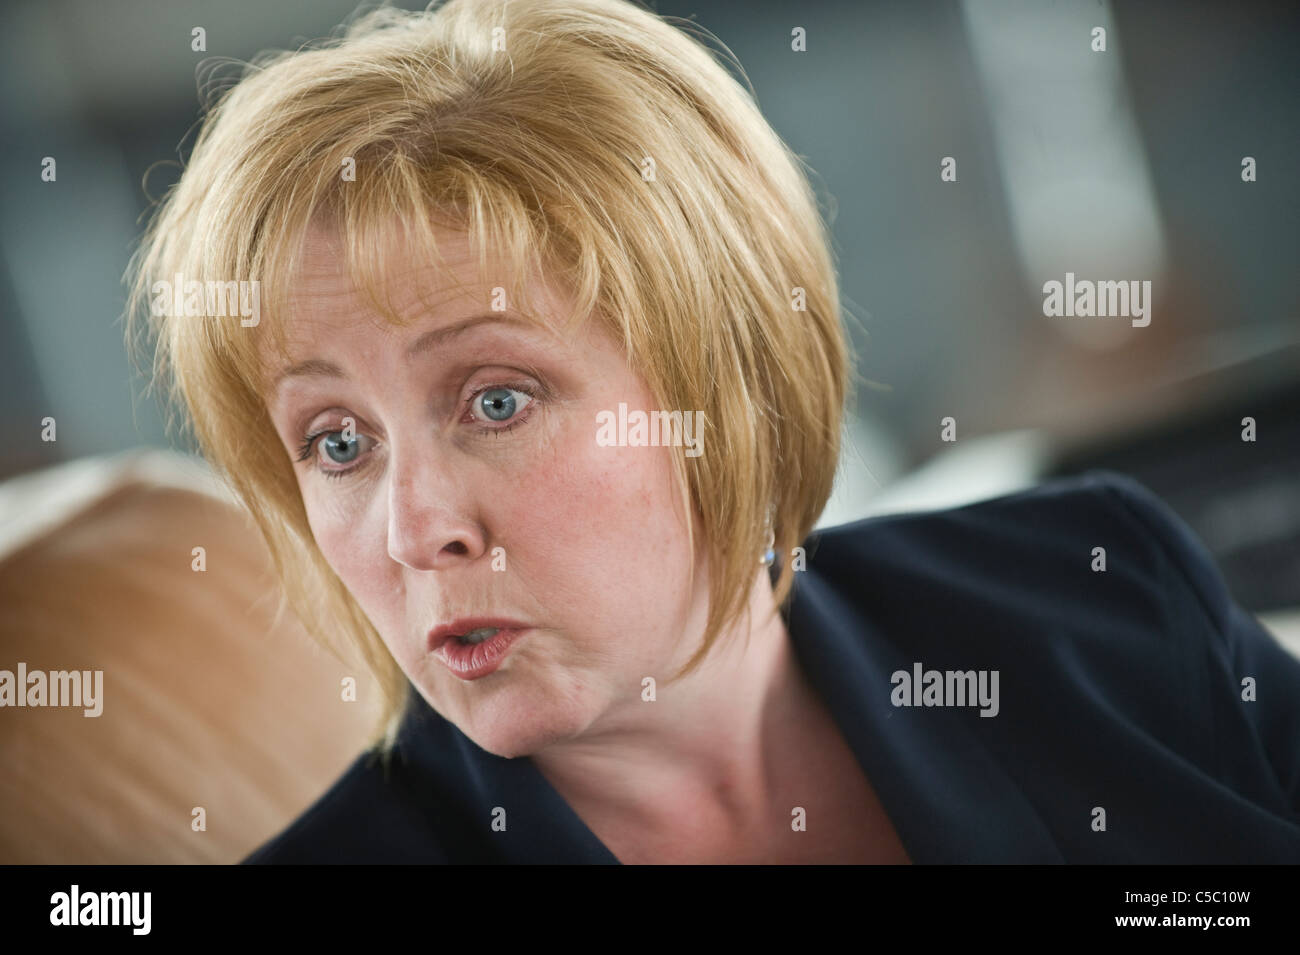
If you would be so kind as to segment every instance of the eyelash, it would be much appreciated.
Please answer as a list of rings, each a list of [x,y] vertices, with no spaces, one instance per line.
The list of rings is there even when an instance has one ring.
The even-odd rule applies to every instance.
[[[498,435],[512,430],[531,416],[531,412],[538,399],[537,389],[517,383],[502,382],[487,385],[473,392],[464,403],[468,409],[474,401],[489,391],[507,389],[528,395],[531,400],[523,411],[504,427],[479,426],[475,429],[481,434],[493,434]],[[318,439],[341,430],[337,428],[325,428],[304,435],[297,459],[300,463],[312,456]],[[339,469],[324,469],[317,463],[313,469],[329,479],[338,479],[360,469],[363,465],[355,464],[351,467]]]

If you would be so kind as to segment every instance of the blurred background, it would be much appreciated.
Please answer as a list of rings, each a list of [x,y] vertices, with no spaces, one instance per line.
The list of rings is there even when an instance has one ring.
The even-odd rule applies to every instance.
[[[809,167],[830,220],[861,377],[837,489],[822,524],[904,509],[949,506],[1100,466],[1130,473],[1163,497],[1210,547],[1238,600],[1290,641],[1300,632],[1300,181],[1300,72],[1294,67],[1300,5],[1271,2],[1011,2],[731,2],[662,0],[651,7],[712,30],[738,58],[770,123]],[[89,463],[109,461],[174,485],[174,467],[140,449],[171,447],[157,403],[131,371],[122,342],[123,274],[149,200],[174,182],[193,137],[202,67],[326,35],[356,8],[353,0],[121,0],[9,2],[0,17],[0,138],[4,142],[0,236],[0,347],[7,358],[0,476],[9,488],[49,490],[59,472],[75,502]],[[1126,317],[1046,317],[1042,284],[1071,272],[1086,280],[1149,280],[1153,291],[1149,326],[1135,328]],[[31,540],[56,510],[26,493],[8,496],[10,539]],[[57,181],[41,181],[43,157],[57,158]],[[57,441],[42,441],[41,420],[57,419]],[[190,49],[195,26],[206,30],[206,52]],[[791,50],[794,29],[805,30],[806,51]],[[1245,157],[1253,159],[1254,181],[1242,181]],[[1254,441],[1241,438],[1246,417],[1254,420]],[[943,440],[948,416],[957,440]]]

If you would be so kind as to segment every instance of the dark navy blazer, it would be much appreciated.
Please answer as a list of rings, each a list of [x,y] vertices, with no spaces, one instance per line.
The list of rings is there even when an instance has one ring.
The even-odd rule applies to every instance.
[[[875,517],[813,534],[785,619],[800,665],[823,698],[915,863],[1300,863],[1300,663],[1231,598],[1205,547],[1165,504],[1134,479],[1107,471],[1093,472],[944,511]],[[527,758],[505,759],[485,752],[414,693],[387,776],[373,754],[364,754],[293,824],[246,859],[248,863],[618,862]],[[998,672],[998,713],[982,717],[978,706],[903,705],[895,672],[913,673],[922,670]],[[506,809],[507,830],[492,830],[494,806]],[[1105,571],[1096,569],[1096,547],[1105,548]]]

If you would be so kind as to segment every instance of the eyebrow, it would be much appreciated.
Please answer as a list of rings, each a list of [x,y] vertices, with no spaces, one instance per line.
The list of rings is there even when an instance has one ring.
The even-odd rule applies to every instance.
[[[442,328],[431,330],[422,334],[407,348],[405,356],[408,361],[480,326],[491,323],[520,327],[531,327],[531,323],[519,318],[498,312],[471,316]],[[273,382],[273,389],[277,390],[286,379],[297,377],[323,377],[348,378],[342,366],[327,360],[314,358],[295,363],[277,374]]]

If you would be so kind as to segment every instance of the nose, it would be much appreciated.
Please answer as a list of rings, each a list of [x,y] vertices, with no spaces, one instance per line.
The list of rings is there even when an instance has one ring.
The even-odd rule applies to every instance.
[[[389,490],[388,533],[388,552],[392,559],[415,570],[439,570],[475,560],[486,551],[485,533],[475,517],[476,484],[444,462],[435,462],[431,448],[416,452],[393,456]]]

